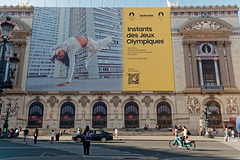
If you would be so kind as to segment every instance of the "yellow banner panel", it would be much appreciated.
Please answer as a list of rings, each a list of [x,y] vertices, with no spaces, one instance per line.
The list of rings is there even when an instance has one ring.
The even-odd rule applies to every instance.
[[[123,91],[175,91],[174,80],[173,58],[172,49],[171,31],[170,16],[170,8],[159,8],[123,8]]]

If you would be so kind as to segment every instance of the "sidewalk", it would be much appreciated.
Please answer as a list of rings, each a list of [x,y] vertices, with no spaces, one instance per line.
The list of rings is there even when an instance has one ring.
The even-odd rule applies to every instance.
[[[152,141],[169,141],[174,139],[174,137],[172,136],[118,136],[118,138],[114,138],[114,140],[119,141]],[[222,137],[209,138],[205,138],[201,136],[190,136],[190,138],[188,139],[192,140],[206,142],[224,142],[224,138]],[[68,135],[65,135],[60,137],[60,141],[72,142],[72,136]],[[49,140],[50,142],[51,137],[49,136],[38,136],[38,140]],[[30,136],[28,137],[33,139],[33,136]],[[23,136],[18,136],[21,138],[23,138]]]

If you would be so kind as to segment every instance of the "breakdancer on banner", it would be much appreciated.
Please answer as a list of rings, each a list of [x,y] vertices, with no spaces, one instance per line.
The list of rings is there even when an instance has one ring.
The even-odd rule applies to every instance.
[[[55,59],[63,64],[68,67],[68,71],[67,82],[60,84],[56,85],[59,86],[68,86],[70,83],[71,82],[74,70],[75,62],[75,56],[77,51],[81,48],[82,48],[86,51],[88,51],[88,55],[85,61],[84,60],[85,66],[86,70],[87,69],[89,61],[91,60],[91,58],[106,46],[112,42],[112,38],[111,37],[107,37],[103,39],[96,41],[90,38],[83,36],[75,36],[77,37],[73,37],[69,38],[65,41],[51,48],[51,53],[55,54],[54,55],[51,59],[51,60],[54,64],[55,60]]]

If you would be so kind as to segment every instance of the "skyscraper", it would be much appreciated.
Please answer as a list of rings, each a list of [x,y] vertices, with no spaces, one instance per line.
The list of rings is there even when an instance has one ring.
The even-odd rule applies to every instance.
[[[32,38],[30,52],[28,72],[28,77],[66,77],[66,68],[65,68],[57,63],[54,64],[49,61],[52,56],[50,52],[51,47],[62,41],[66,40],[68,37],[69,8],[46,8],[36,7],[34,11],[34,18],[33,23]]]
[[[78,79],[89,78],[122,78],[122,8],[71,8],[70,10],[69,33],[69,37],[79,35],[86,36],[91,38],[95,40],[99,40],[110,36],[113,40],[111,44],[107,46],[91,59],[88,70],[85,70],[84,65],[84,60],[88,54],[84,50],[80,50],[76,55],[76,62],[74,75],[73,77]]]

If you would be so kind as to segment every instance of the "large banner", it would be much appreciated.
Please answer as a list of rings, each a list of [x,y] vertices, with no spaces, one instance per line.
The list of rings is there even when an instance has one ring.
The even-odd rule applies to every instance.
[[[28,69],[27,84],[27,91],[174,91],[174,81],[171,38],[170,13],[169,8],[62,8],[36,7],[34,11],[34,15]]]
[[[123,89],[126,91],[173,91],[175,87],[174,86],[173,57],[172,56],[171,30],[170,19],[170,8],[124,8],[123,11],[123,75]]]

